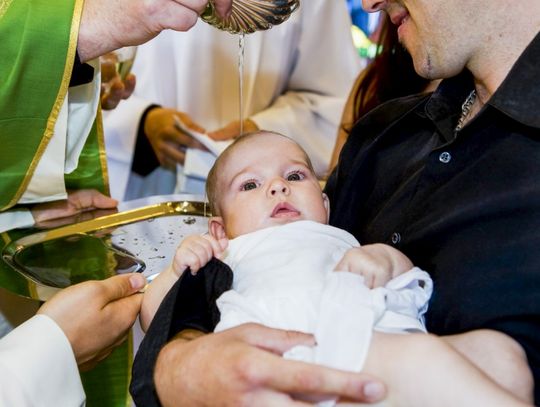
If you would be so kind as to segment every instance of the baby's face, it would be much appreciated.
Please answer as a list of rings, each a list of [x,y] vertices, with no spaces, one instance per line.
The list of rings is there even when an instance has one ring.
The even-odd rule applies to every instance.
[[[323,196],[318,180],[309,168],[304,152],[291,140],[275,134],[265,133],[245,141],[236,146],[222,166],[219,175],[219,206],[227,236],[231,238],[265,228],[301,220],[310,220],[322,223],[328,223],[327,199]]]

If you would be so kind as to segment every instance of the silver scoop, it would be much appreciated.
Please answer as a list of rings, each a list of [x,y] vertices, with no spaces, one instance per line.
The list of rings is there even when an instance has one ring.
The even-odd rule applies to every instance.
[[[233,0],[232,5],[232,11],[229,17],[223,19],[217,15],[213,0],[210,0],[205,10],[200,16],[202,20],[212,25],[221,30],[227,31],[234,34],[245,34],[252,33],[256,31],[267,30],[286,21],[289,17],[299,6],[299,0]]]

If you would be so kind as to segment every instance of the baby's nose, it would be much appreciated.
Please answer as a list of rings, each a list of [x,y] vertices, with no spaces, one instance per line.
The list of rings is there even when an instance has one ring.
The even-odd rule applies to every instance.
[[[273,196],[280,193],[284,194],[288,194],[289,190],[289,189],[286,183],[282,180],[275,180],[271,185],[270,190],[270,194]]]

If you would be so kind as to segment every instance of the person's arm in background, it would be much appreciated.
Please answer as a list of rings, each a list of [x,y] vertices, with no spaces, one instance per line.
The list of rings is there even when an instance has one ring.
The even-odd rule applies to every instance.
[[[294,51],[297,59],[295,65],[291,67],[290,76],[286,83],[284,92],[266,109],[250,116],[249,119],[260,129],[270,129],[289,136],[297,141],[306,151],[311,158],[319,178],[326,173],[343,107],[351,87],[361,68],[362,63],[353,44],[351,32],[351,22],[345,2],[320,0],[301,3],[300,10],[296,12],[301,14],[301,25],[297,47]],[[223,133],[216,132],[208,134],[215,139],[225,139],[230,137],[230,129],[225,128]],[[323,29],[332,26],[331,30]]]
[[[41,307],[38,314],[14,330],[0,341],[0,405],[21,407],[43,405],[79,406],[84,404],[85,396],[79,376],[78,368],[84,370],[92,367],[107,356],[113,349],[124,341],[139,312],[142,296],[137,293],[147,282],[142,274],[126,274],[99,281],[89,281],[64,289]]]

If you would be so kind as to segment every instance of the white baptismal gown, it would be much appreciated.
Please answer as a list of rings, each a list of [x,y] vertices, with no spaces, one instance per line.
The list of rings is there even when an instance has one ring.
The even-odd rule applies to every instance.
[[[353,273],[333,270],[348,249],[359,246],[357,240],[349,233],[334,227],[310,221],[298,221],[281,226],[271,227],[241,236],[230,241],[223,261],[231,267],[234,276],[233,289],[224,293],[217,302],[222,317],[215,331],[224,330],[243,323],[254,322],[271,327],[312,333],[316,336],[317,346],[313,348],[300,346],[292,349],[283,356],[290,358],[312,362],[340,369],[359,372],[362,367],[366,357],[373,330],[398,333],[411,332],[425,332],[423,318],[432,290],[432,281],[427,273],[415,267],[411,270],[391,280],[383,287],[369,289],[363,283],[363,277]]]

